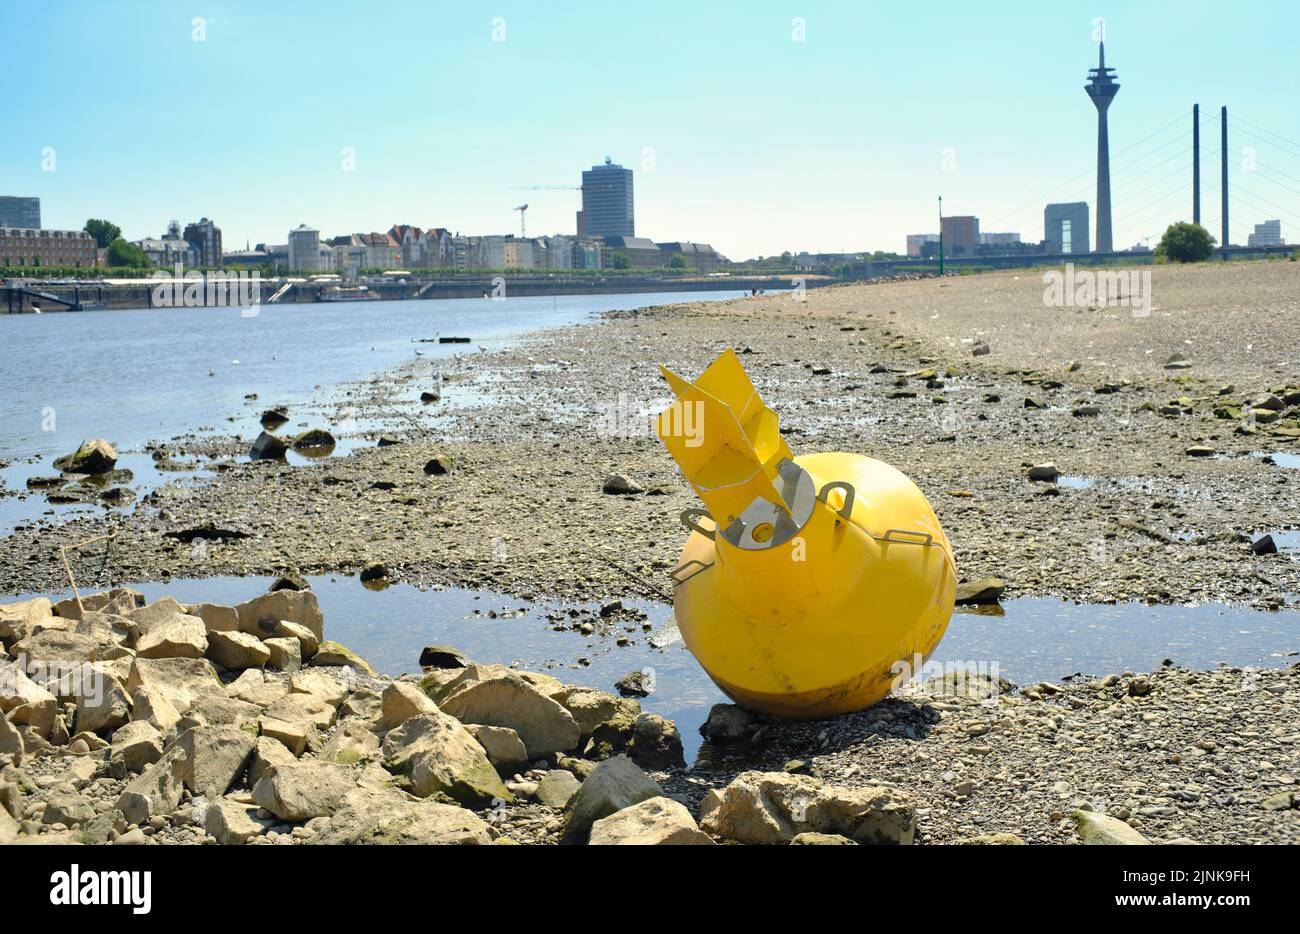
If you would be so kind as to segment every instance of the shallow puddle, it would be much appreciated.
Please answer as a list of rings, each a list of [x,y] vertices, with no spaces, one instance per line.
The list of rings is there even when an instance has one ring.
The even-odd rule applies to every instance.
[[[1285,530],[1268,532],[1280,552],[1294,555],[1300,558],[1300,530]]]
[[[1207,669],[1222,663],[1234,666],[1275,666],[1289,664],[1300,651],[1300,611],[1267,612],[1221,605],[1076,604],[1053,598],[1026,597],[1005,602],[1001,615],[990,615],[959,607],[934,658],[954,662],[966,659],[999,664],[1001,676],[1020,684],[1056,679],[1077,672],[1093,675],[1158,669],[1166,657],[1182,668]]]
[[[1300,453],[1292,452],[1268,452],[1261,451],[1252,453],[1253,457],[1265,458],[1277,466],[1289,469],[1300,469]]]
[[[417,671],[421,648],[436,643],[455,645],[476,661],[550,673],[562,681],[614,692],[614,681],[635,670],[654,669],[655,691],[641,701],[643,708],[676,721],[690,762],[694,760],[702,743],[698,730],[712,705],[727,700],[697,664],[677,634],[670,607],[648,601],[624,600],[625,607],[645,613],[645,620],[617,619],[587,637],[548,618],[577,606],[593,613],[599,605],[528,601],[498,593],[454,588],[423,590],[401,582],[377,590],[348,577],[315,576],[308,579],[324,613],[326,637],[351,647],[378,669],[391,675]],[[1091,675],[1158,669],[1167,657],[1180,667],[1206,670],[1222,663],[1238,667],[1274,667],[1292,663],[1300,649],[1300,611],[1265,612],[1221,606],[1078,605],[1053,598],[1020,598],[992,608],[958,608],[931,663],[997,674],[1019,685],[1056,680],[1078,672]],[[265,591],[272,578],[216,577],[129,585],[153,600],[168,594],[182,602],[239,603]],[[632,644],[617,646],[619,636],[626,636]]]

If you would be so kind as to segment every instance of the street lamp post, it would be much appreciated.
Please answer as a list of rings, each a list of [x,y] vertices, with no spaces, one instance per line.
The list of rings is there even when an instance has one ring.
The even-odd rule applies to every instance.
[[[942,195],[938,197],[939,212],[939,273],[941,277],[944,273],[944,249],[943,228],[942,223],[943,219],[942,210]]]

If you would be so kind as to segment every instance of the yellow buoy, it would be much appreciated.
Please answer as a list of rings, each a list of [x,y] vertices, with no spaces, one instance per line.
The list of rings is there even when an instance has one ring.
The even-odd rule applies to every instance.
[[[822,718],[860,709],[882,699],[901,678],[915,673],[941,640],[953,610],[956,582],[951,546],[926,498],[904,474],[886,463],[848,452],[794,455],[780,434],[777,414],[765,406],[733,351],[728,349],[693,384],[660,367],[677,400],[658,416],[658,434],[708,509],[684,511],[682,521],[690,531],[679,566],[673,571],[675,618],[687,646],[717,685],[736,702],[761,712],[797,719]]]

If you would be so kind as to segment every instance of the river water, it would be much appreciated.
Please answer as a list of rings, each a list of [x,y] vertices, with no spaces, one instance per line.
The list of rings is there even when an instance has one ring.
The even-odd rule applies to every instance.
[[[25,491],[28,478],[53,474],[52,459],[75,450],[83,439],[105,437],[119,449],[119,465],[135,472],[134,488],[141,494],[175,475],[158,476],[142,445],[188,433],[232,434],[257,430],[256,417],[265,406],[317,402],[334,387],[413,360],[417,352],[427,361],[499,346],[529,331],[590,321],[602,312],[699,300],[725,300],[743,293],[710,291],[702,293],[677,292],[410,301],[343,302],[261,306],[255,315],[242,308],[145,309],[0,316],[0,338],[11,364],[0,368],[0,463],[0,482],[10,491]],[[52,506],[39,493],[0,499],[0,536],[20,522],[103,510],[100,506]],[[470,337],[470,343],[438,344],[437,337]]]

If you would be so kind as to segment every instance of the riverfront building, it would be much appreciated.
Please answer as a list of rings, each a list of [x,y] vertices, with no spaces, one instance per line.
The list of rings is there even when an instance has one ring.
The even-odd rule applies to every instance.
[[[621,253],[628,258],[631,269],[658,269],[665,265],[664,255],[659,246],[647,238],[627,236],[608,236],[603,237],[605,266],[612,267],[612,256]]]
[[[683,241],[656,243],[661,252],[661,265],[670,266],[673,256],[682,256],[687,268],[706,274],[716,271],[722,264],[722,258],[710,245]]]
[[[941,218],[941,227],[943,247],[946,255],[952,256],[973,255],[980,241],[979,218],[974,216],[950,216]]]
[[[1273,219],[1254,225],[1254,232],[1248,235],[1248,246],[1257,247],[1280,246],[1284,245],[1279,219]]]
[[[631,237],[635,235],[633,183],[633,172],[613,162],[607,157],[604,164],[595,166],[582,173],[582,190],[583,204],[578,233],[579,237]]]
[[[209,218],[203,217],[198,221],[187,225],[182,238],[193,245],[197,253],[197,262],[200,267],[218,269],[222,267],[223,257],[221,230]]]
[[[936,252],[940,234],[934,233],[906,235],[906,255],[910,257],[920,257],[927,255],[926,244],[936,244]]]
[[[94,267],[98,265],[98,253],[96,241],[87,232],[61,230],[0,227],[0,266],[15,267]]]
[[[1047,204],[1044,213],[1044,238],[1047,253],[1089,253],[1089,205],[1085,202]]]
[[[319,231],[302,224],[288,233],[288,262],[290,270],[308,272],[319,271],[320,241]]]

